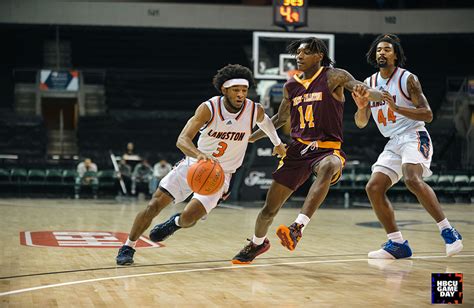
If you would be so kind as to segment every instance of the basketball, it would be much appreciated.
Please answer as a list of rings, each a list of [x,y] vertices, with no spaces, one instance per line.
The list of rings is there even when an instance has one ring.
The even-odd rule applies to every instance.
[[[222,168],[218,162],[211,160],[200,160],[191,166],[188,171],[187,176],[187,180],[188,184],[192,190],[196,193],[203,195],[209,195],[213,194],[219,190],[224,183],[225,176]]]

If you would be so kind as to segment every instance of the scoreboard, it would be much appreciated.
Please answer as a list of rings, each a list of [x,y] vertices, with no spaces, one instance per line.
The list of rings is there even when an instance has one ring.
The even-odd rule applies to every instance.
[[[308,0],[273,0],[273,16],[275,25],[287,28],[290,27],[299,27],[307,25],[307,14]]]

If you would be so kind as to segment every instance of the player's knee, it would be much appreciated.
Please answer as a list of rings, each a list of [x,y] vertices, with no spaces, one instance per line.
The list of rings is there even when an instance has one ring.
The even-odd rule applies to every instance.
[[[318,172],[318,176],[321,176],[331,178],[340,168],[340,163],[341,162],[336,159],[332,159],[324,161],[320,164]]]
[[[169,202],[162,197],[162,196],[154,194],[147,206],[147,212],[154,217],[159,214],[161,210],[167,206]]]
[[[422,179],[418,177],[414,176],[412,177],[405,177],[405,184],[408,189],[413,192],[415,192],[420,191],[423,187],[424,183]]]
[[[366,185],[365,189],[368,195],[370,196],[374,196],[378,194],[384,193],[384,190],[382,186],[378,183],[374,181],[369,181]]]

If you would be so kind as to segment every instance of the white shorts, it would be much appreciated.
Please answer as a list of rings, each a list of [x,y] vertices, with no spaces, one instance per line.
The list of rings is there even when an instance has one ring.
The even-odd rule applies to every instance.
[[[393,185],[402,178],[402,165],[407,163],[414,164],[420,164],[423,168],[423,177],[427,177],[433,174],[430,168],[433,152],[433,146],[428,131],[419,129],[414,131],[404,133],[400,135],[396,135],[391,138],[386,145],[383,151],[379,156],[377,160],[372,167],[372,173],[381,172],[390,177]]]
[[[187,174],[189,167],[193,162],[188,158],[185,158],[174,167],[171,172],[166,175],[160,182],[160,186],[172,195],[175,204],[183,201],[193,193],[187,182]],[[218,202],[228,190],[232,174],[226,173],[223,187],[217,192],[211,195],[202,195],[195,193],[193,194],[193,198],[199,200],[203,205],[208,213],[217,206]]]

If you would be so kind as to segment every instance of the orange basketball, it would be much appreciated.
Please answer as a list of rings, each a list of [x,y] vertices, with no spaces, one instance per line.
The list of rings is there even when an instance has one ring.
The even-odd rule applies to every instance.
[[[192,190],[196,193],[203,195],[210,195],[215,193],[221,188],[224,183],[225,178],[223,169],[218,162],[209,159],[205,161],[201,160],[190,166],[187,175],[187,180],[188,184]]]

